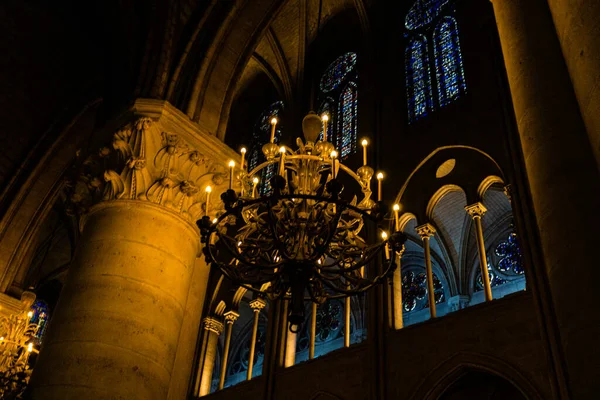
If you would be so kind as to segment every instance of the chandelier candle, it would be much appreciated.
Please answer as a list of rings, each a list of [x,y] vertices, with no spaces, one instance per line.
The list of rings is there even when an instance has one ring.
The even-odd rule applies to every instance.
[[[331,159],[331,163],[332,177],[334,180],[337,176],[336,169],[336,159],[338,155],[337,151],[333,150],[330,155]]]
[[[235,163],[232,159],[229,163],[230,172],[229,189],[232,189],[233,183],[233,179]]]
[[[285,147],[281,146],[279,150],[280,154],[280,160],[279,171],[279,175],[281,175],[283,177],[285,173],[285,154],[286,150]]]
[[[278,121],[276,117],[273,117],[271,120],[271,130],[270,143],[274,143],[276,127]]]
[[[398,204],[394,204],[393,206],[394,216],[394,220],[395,222],[394,227],[396,231],[399,231],[399,215],[400,205]]]
[[[327,128],[328,120],[329,118],[327,114],[323,114],[321,120],[322,118],[323,124],[323,141],[327,142]]]
[[[256,177],[254,177],[252,181],[253,182],[252,193],[252,198],[255,198],[256,196],[256,189],[259,182],[259,179]]]
[[[367,164],[367,151],[368,141],[367,139],[363,139],[361,143],[363,147],[363,165],[366,166]]]
[[[205,212],[205,216],[208,216],[209,205],[210,199],[210,195],[212,191],[212,190],[211,186],[207,186],[205,189],[206,195],[206,203]]]
[[[377,175],[378,185],[378,201],[382,201],[382,187],[383,173],[379,172]]]
[[[244,169],[245,159],[245,155],[247,151],[245,147],[243,147],[240,149],[241,155],[240,167],[243,171]]]

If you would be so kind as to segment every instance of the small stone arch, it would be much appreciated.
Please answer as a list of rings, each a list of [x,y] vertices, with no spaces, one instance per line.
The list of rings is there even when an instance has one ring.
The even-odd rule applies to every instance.
[[[475,370],[483,371],[501,378],[507,381],[512,385],[528,399],[540,400],[543,398],[538,389],[532,384],[531,379],[527,378],[515,367],[507,362],[495,357],[488,355],[475,353],[461,352],[449,358],[431,372],[412,395],[409,399],[416,400],[436,400],[455,382],[470,371]]]

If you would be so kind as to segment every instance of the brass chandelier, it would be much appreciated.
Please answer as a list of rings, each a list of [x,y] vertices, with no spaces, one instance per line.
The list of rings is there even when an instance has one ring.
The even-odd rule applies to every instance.
[[[231,172],[229,189],[220,196],[226,211],[213,220],[207,214],[197,222],[200,229],[204,255],[207,263],[218,267],[226,277],[245,288],[272,299],[285,298],[290,300],[288,319],[291,331],[297,331],[304,320],[304,301],[309,300],[321,304],[329,298],[340,298],[362,293],[389,278],[397,266],[392,255],[400,251],[407,237],[399,232],[388,233],[382,226],[388,208],[381,200],[381,181],[384,175],[378,174],[378,201],[372,200],[371,181],[375,171],[366,164],[366,141],[363,141],[364,152],[363,165],[355,172],[340,162],[334,145],[326,139],[328,116],[321,118],[311,111],[301,122],[306,143],[297,138],[297,151],[274,143],[276,117],[272,121],[271,141],[261,148],[267,160],[247,173],[243,167],[244,150],[242,150],[241,189],[239,193],[233,190],[234,162],[230,163]],[[277,172],[270,180],[271,192],[264,196],[257,196],[258,177],[267,168],[276,168]],[[342,198],[344,184],[358,184],[362,199],[355,196],[349,201]],[[326,140],[317,140],[322,127]],[[207,204],[211,192],[207,187]]]

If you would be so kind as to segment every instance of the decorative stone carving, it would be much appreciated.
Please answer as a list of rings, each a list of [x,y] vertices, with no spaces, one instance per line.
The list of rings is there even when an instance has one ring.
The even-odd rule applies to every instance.
[[[212,317],[207,317],[203,319],[203,323],[204,329],[210,331],[214,332],[218,335],[220,335],[223,331],[224,327],[223,323]]]
[[[225,320],[227,324],[232,324],[239,318],[240,314],[235,311],[231,310],[224,314]]]
[[[487,212],[487,208],[480,202],[478,202],[471,205],[465,206],[465,209],[469,215],[473,218],[477,218],[476,217],[480,218]]]
[[[152,119],[144,117],[126,125],[113,135],[112,148],[104,147],[86,159],[76,181],[72,186],[70,199],[79,213],[85,212],[95,203],[101,201],[128,200],[137,200],[155,203],[178,213],[189,221],[195,221],[204,215],[206,206],[206,194],[204,190],[205,186],[221,186],[228,181],[228,171],[226,167],[193,147],[177,134],[161,131]],[[212,201],[209,213],[215,216],[219,211],[220,201]]]
[[[421,239],[429,238],[435,234],[436,230],[434,226],[429,223],[427,223],[416,227],[416,230]]]
[[[249,302],[249,306],[253,309],[254,312],[259,312],[266,307],[266,302],[264,299],[258,298]]]

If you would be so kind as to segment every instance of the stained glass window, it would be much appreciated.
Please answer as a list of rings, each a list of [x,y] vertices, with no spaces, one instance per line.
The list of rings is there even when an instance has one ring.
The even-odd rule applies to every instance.
[[[438,97],[440,106],[444,106],[456,99],[466,91],[463,66],[462,61],[457,24],[455,19],[451,17],[446,17],[436,26],[434,37],[434,48],[435,56],[436,74],[438,85]]]
[[[320,115],[327,111],[329,118],[327,138],[340,152],[340,156],[343,160],[356,151],[358,108],[358,96],[356,62],[357,58],[356,53],[346,53],[330,64],[321,78],[319,88]],[[323,131],[318,138],[323,139]]]
[[[34,337],[34,341],[39,345],[41,342],[45,333],[47,324],[49,317],[49,310],[48,306],[45,302],[41,300],[37,300],[32,306],[32,310],[33,314],[29,323],[37,325],[37,329],[36,333]]]
[[[409,122],[413,122],[426,115],[433,109],[431,79],[429,67],[429,59],[427,49],[427,41],[425,37],[421,35],[411,40],[406,50],[406,81],[408,101],[409,118]]]
[[[408,122],[412,123],[428,114],[435,109],[446,105],[456,100],[467,91],[459,37],[458,25],[455,19],[448,15],[454,12],[451,0],[417,0],[410,9],[405,20],[408,42],[405,53],[405,60],[408,115]],[[436,85],[433,89],[432,82],[432,74],[435,70]],[[437,95],[434,101],[434,89]]]
[[[330,65],[322,76],[320,82],[320,89],[323,93],[327,93],[335,89],[343,82],[346,77],[354,68],[356,64],[357,54],[352,52],[349,52],[339,57]]]
[[[267,108],[258,119],[254,128],[252,142],[248,159],[248,168],[250,172],[266,160],[261,147],[270,140],[271,124],[271,120],[274,116],[281,119],[281,115],[284,109],[284,105],[282,101],[277,101]],[[270,191],[270,180],[273,176],[275,171],[275,165],[270,165],[263,169],[259,178],[260,180],[258,190],[259,195],[267,195]],[[276,126],[275,138],[275,142],[278,142],[281,136],[281,120]]]
[[[351,81],[346,87],[342,93],[340,99],[339,116],[340,114],[339,122],[340,126],[336,141],[336,146],[340,151],[342,159],[353,153],[356,149],[357,133],[357,93],[357,86]]]
[[[405,27],[410,30],[413,30],[428,25],[441,13],[443,8],[450,0],[417,0],[410,9],[405,19]]]
[[[510,232],[507,237],[495,246],[490,258],[493,260],[488,259],[488,270],[491,287],[499,286],[509,282],[518,280],[523,278],[524,272],[521,250],[516,232]],[[479,269],[476,274],[474,292],[480,291],[484,289],[481,271]]]
[[[417,311],[429,307],[427,295],[428,290],[427,285],[427,280],[425,272],[410,271],[403,275],[402,284],[402,295],[404,308],[403,312],[408,312]],[[436,305],[445,301],[444,288],[443,284],[439,279],[436,274],[433,274],[434,293]]]

